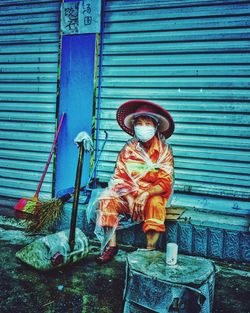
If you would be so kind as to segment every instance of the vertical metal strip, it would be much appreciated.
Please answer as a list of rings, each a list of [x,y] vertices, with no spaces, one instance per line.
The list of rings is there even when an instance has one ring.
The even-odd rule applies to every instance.
[[[99,141],[100,121],[100,111],[101,91],[101,86],[102,70],[103,50],[103,45],[104,25],[104,14],[105,0],[102,0],[101,13],[101,22],[100,39],[100,43],[99,60],[98,79],[98,87],[97,106],[96,125],[96,129],[95,148],[95,163],[98,156],[98,147]],[[96,187],[96,183],[97,167],[94,170],[94,188]]]

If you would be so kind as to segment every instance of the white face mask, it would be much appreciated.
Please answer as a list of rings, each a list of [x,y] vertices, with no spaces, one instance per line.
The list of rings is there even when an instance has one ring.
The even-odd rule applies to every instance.
[[[152,126],[148,125],[138,125],[134,127],[135,135],[139,141],[146,142],[153,138],[156,132],[156,128]]]

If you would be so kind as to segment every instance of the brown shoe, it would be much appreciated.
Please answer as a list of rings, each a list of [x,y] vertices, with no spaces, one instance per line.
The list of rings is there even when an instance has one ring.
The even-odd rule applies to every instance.
[[[111,247],[107,246],[109,247],[106,247],[104,251],[101,255],[96,258],[96,262],[99,264],[103,264],[108,262],[111,261],[118,252],[118,248],[117,246]]]

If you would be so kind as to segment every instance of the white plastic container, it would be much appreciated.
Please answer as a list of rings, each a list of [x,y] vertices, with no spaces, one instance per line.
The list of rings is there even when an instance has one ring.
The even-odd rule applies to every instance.
[[[172,266],[177,264],[178,247],[179,246],[175,243],[169,243],[167,244],[166,255],[166,264]]]

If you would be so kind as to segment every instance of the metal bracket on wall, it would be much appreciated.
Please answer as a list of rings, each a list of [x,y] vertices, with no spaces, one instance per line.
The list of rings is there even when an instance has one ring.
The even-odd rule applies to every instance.
[[[61,6],[61,30],[63,35],[85,34],[98,33],[100,32],[101,16],[101,0],[85,0],[83,1],[67,2],[63,2]]]

